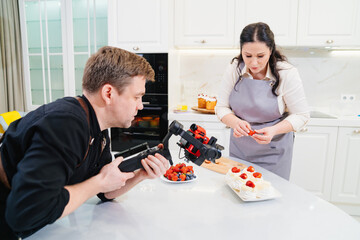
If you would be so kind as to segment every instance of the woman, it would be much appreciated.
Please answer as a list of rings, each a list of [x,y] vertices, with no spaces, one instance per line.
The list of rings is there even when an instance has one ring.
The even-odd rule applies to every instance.
[[[231,128],[230,155],[256,164],[288,180],[290,175],[294,136],[293,132],[303,128],[309,119],[309,112],[301,80],[296,68],[289,64],[286,58],[276,48],[273,34],[267,24],[259,22],[248,25],[243,30],[240,36],[240,55],[234,58],[224,74],[222,86],[219,93],[216,111],[218,118],[225,124]]]

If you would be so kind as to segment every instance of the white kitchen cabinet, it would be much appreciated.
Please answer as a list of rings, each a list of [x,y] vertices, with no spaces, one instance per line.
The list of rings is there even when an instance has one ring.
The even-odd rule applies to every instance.
[[[261,21],[267,23],[274,33],[276,44],[280,46],[313,46],[317,47],[350,46],[360,46],[360,1],[356,0],[346,0],[342,1],[330,0],[275,0],[271,1],[263,0],[225,0],[227,1],[215,0],[208,1],[202,0],[195,1],[185,0],[175,0],[174,19],[175,46],[180,47],[213,48],[228,48],[239,47],[239,37],[242,30],[247,24]]]
[[[349,45],[352,46],[360,44],[360,1],[356,0],[344,0],[340,1],[332,0],[299,0],[298,23],[298,38],[297,45],[304,46],[345,46]]]
[[[229,48],[234,47],[234,0],[198,0],[194,1],[190,0],[175,0],[175,5],[174,14],[175,18],[174,23],[174,32],[175,36],[174,38],[175,46],[180,47],[192,47],[203,48],[218,47]]]
[[[324,199],[329,201],[331,197],[332,182],[336,148],[337,134],[337,127],[315,126],[308,126],[295,134],[295,138],[290,181],[298,185]]]
[[[242,29],[248,24],[261,21],[267,23],[271,28],[274,33],[277,44],[285,46],[296,44],[297,10],[297,4],[298,0],[276,0],[272,1],[262,0],[247,0],[223,1],[219,0],[205,1],[175,0],[175,45],[179,47],[200,47],[198,48],[223,47],[228,48],[235,47],[239,47],[239,39]],[[206,11],[203,10],[206,5]]]
[[[141,53],[168,52],[168,0],[134,0],[130,1],[122,0],[109,0],[108,5],[108,37],[109,45],[114,46],[134,52]]]
[[[339,127],[339,130],[337,144],[337,150],[335,162],[334,174],[332,183],[333,187],[331,201],[337,203],[341,203],[360,204],[360,135],[360,127]]]
[[[258,22],[264,22],[269,25],[274,34],[276,44],[282,46],[292,46],[296,45],[297,14],[298,0],[274,0],[270,1],[266,0],[236,0],[235,9],[235,38],[236,46],[239,47],[239,40],[242,29],[248,24]]]

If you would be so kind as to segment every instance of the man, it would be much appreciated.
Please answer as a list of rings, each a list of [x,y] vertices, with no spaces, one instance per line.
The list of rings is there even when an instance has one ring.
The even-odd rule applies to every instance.
[[[10,125],[2,138],[0,169],[0,211],[1,235],[5,234],[5,239],[15,239],[29,236],[43,227],[72,212],[87,200],[97,194],[101,200],[106,201],[117,197],[126,192],[142,180],[155,178],[165,173],[169,162],[162,155],[149,156],[142,160],[143,169],[128,173],[122,172],[117,167],[123,159],[119,157],[112,161],[109,145],[109,139],[107,129],[111,127],[129,128],[137,112],[143,108],[142,97],[145,93],[145,85],[146,79],[154,81],[154,71],[145,59],[135,54],[113,47],[103,47],[88,59],[85,67],[83,79],[83,96],[76,98],[67,97],[42,106]]]

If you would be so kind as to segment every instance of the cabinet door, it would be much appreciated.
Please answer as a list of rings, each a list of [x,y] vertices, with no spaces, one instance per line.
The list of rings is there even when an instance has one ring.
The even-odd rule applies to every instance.
[[[336,144],[337,134],[337,127],[309,126],[296,133],[294,147],[290,181],[326,200],[330,200],[332,179],[334,164]]]
[[[235,36],[236,46],[239,47],[239,41],[241,32],[244,27],[250,23],[261,22],[267,23],[269,25],[275,36],[275,41],[277,45],[286,46],[296,45],[297,14],[298,0],[274,0],[270,1],[266,0],[236,0],[235,25]]]
[[[108,33],[109,45],[115,46],[129,51],[141,53],[162,52],[168,52],[168,32],[167,28],[168,24],[168,0],[134,0],[130,1],[122,0],[109,0],[108,5]]]
[[[341,203],[347,203],[360,204],[360,145],[360,128],[340,127],[337,145],[337,149],[333,181],[333,189],[332,194],[331,201]]]
[[[229,47],[233,47],[234,39],[234,0],[198,0],[194,1],[190,0],[175,0],[175,7],[174,11],[175,21],[174,27],[175,39],[175,45],[179,47]]]
[[[360,21],[359,6],[360,2],[357,0],[344,0],[340,1],[330,0],[299,0],[298,31],[298,45],[326,46],[334,46],[359,45],[360,39]]]

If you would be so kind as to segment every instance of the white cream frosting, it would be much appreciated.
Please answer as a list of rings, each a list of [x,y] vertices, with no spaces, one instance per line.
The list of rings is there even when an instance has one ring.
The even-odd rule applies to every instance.
[[[263,177],[257,178],[256,179],[253,175],[254,172],[250,172],[245,169],[238,173],[234,173],[231,169],[229,169],[225,177],[227,184],[232,188],[236,190],[240,191],[240,196],[245,200],[249,200],[269,198],[273,196],[274,192],[274,190],[270,182],[264,180]],[[246,186],[246,182],[250,180],[255,184],[255,187],[253,188]],[[248,176],[246,179],[243,179],[239,176],[244,173]]]

